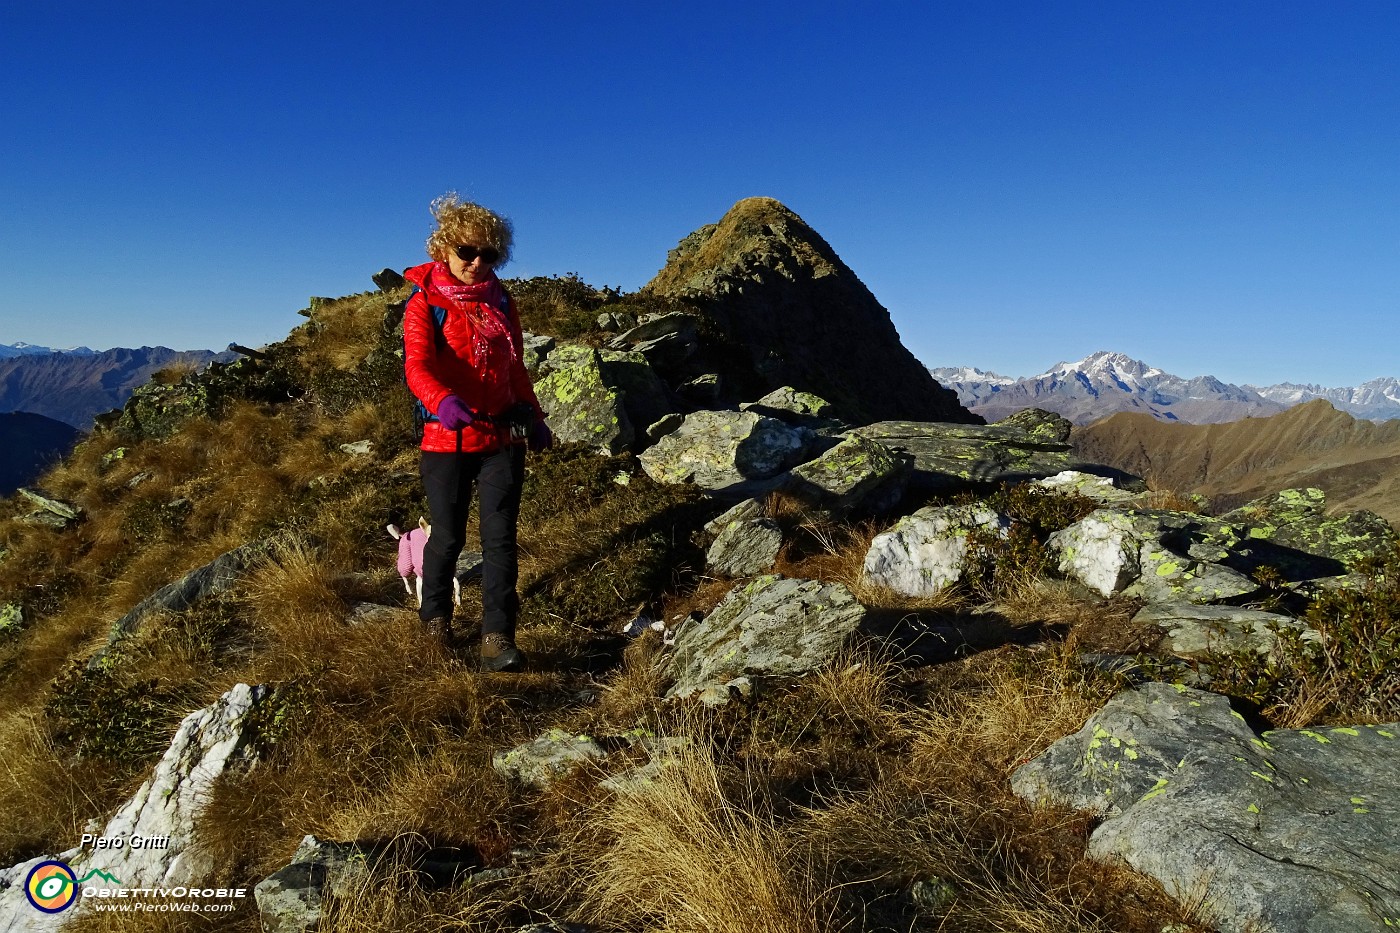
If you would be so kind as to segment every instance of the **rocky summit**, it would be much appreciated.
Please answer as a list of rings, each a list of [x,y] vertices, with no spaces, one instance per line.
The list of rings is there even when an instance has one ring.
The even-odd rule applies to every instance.
[[[980,424],[982,419],[964,409],[953,392],[942,387],[901,343],[889,313],[822,237],[791,210],[772,198],[748,198],[737,203],[715,224],[707,224],[686,237],[668,254],[668,262],[643,291],[695,305],[724,333],[737,350],[724,377],[739,397],[751,399],[784,385],[803,387],[832,402],[842,418],[857,423],[883,420],[933,421]]]

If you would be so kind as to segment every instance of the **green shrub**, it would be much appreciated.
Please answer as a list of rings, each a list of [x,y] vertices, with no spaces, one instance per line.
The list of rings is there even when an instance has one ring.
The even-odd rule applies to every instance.
[[[155,679],[126,678],[108,666],[90,669],[83,660],[71,663],[54,681],[53,692],[44,709],[58,741],[70,747],[81,757],[100,757],[125,765],[141,765],[156,757],[169,742],[170,704],[174,697]]]
[[[982,499],[968,493],[955,500],[962,505],[981,504],[1007,516],[1011,522],[1005,537],[984,529],[974,529],[969,535],[968,562],[963,578],[975,593],[987,599],[1003,597],[1049,573],[1054,563],[1046,542],[1051,534],[1079,521],[1097,509],[1098,504],[1084,496],[1053,491],[1028,483],[1001,487]]]
[[[1357,567],[1363,581],[1358,585],[1322,590],[1309,604],[1302,618],[1318,633],[1318,640],[1306,640],[1295,629],[1277,629],[1281,649],[1272,656],[1262,656],[1249,652],[1211,655],[1206,665],[1213,676],[1212,689],[1260,706],[1269,714],[1298,727],[1318,720],[1366,720],[1380,722],[1400,720],[1400,549],[1385,557],[1369,559]]]

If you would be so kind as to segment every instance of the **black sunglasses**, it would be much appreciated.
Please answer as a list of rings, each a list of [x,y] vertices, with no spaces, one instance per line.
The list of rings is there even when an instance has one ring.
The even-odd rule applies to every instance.
[[[470,245],[460,245],[455,248],[456,256],[465,263],[472,263],[478,256],[488,265],[493,265],[499,260],[499,252],[493,247],[478,247]]]

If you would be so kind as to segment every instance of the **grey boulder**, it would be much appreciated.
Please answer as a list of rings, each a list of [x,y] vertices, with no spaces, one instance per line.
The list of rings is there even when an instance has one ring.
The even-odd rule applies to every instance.
[[[1393,929],[1400,909],[1400,725],[1281,730],[1256,734],[1223,697],[1176,685],[1150,683],[1117,695],[1076,734],[1061,740],[1013,775],[1012,789],[1025,800],[1092,810],[1105,818],[1090,837],[1089,854],[1099,860],[1124,863],[1158,881],[1173,896],[1199,904],[1204,917],[1227,933],[1360,933]]]
[[[1281,653],[1280,633],[1290,632],[1307,641],[1317,641],[1318,633],[1304,623],[1291,617],[1261,610],[1226,606],[1206,606],[1183,602],[1147,604],[1132,618],[1133,626],[1153,625],[1163,630],[1165,636],[1161,647],[1176,657],[1201,660],[1212,654],[1229,654],[1247,652],[1276,657]]]
[[[960,579],[965,568],[969,547],[969,534],[977,530],[1003,537],[1008,533],[1010,520],[985,506],[929,506],[903,517],[894,526],[874,538],[864,560],[863,575],[865,581],[910,596],[932,595]]]
[[[858,513],[874,513],[892,508],[902,497],[913,468],[913,459],[870,439],[852,434],[820,456],[793,468],[784,488],[831,517],[839,519]]]
[[[802,460],[812,441],[811,432],[755,413],[716,411],[700,411],[689,414],[678,428],[639,456],[643,469],[654,481],[670,484],[692,482],[708,491],[748,492]]]
[[[767,679],[793,677],[809,671],[831,660],[846,646],[864,623],[867,611],[844,586],[766,574],[734,588],[704,620],[684,626],[678,634],[669,669],[674,682],[666,695],[668,699],[698,698],[709,704],[725,703],[733,692],[743,693]]]

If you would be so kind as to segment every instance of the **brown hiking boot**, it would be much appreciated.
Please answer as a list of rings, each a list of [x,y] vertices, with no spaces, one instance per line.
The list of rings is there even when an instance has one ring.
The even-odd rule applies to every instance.
[[[515,672],[523,669],[527,658],[515,645],[511,636],[500,632],[483,634],[481,644],[480,669],[485,672]]]
[[[438,616],[427,620],[424,624],[425,633],[429,641],[437,647],[446,649],[450,633],[450,618]]]

